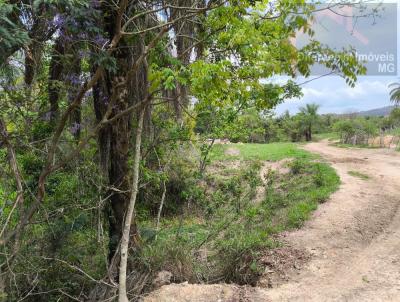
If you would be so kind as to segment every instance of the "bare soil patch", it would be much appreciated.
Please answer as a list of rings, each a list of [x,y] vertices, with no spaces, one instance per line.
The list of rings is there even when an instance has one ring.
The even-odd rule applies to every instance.
[[[304,249],[295,248],[289,245],[285,245],[285,246],[265,251],[264,255],[261,257],[260,261],[266,268],[264,272],[257,285],[257,286],[266,288],[270,288],[275,287],[289,280],[289,275],[300,270],[311,258],[311,254]]]

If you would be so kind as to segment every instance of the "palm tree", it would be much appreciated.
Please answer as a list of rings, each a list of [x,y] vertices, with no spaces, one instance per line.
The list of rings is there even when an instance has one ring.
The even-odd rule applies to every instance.
[[[305,130],[304,134],[305,134],[306,141],[311,141],[312,139],[312,128],[318,119],[318,110],[320,107],[320,105],[313,103],[311,104],[306,104],[305,107],[301,107],[299,108],[300,112],[304,119],[305,126]]]
[[[397,105],[399,105],[400,103],[400,83],[393,83],[388,86],[392,88],[392,90],[390,92],[390,100]]]

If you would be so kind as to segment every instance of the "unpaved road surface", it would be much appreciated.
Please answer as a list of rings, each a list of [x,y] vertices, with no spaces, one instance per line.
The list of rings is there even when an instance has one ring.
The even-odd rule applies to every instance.
[[[392,150],[382,149],[347,149],[330,146],[327,141],[307,144],[304,148],[308,151],[319,154],[337,170],[342,182],[339,190],[325,203],[320,206],[303,228],[282,235],[282,239],[295,248],[305,250],[311,254],[311,260],[300,269],[289,272],[288,281],[271,288],[238,288],[232,285],[172,285],[163,287],[145,300],[149,302],[160,301],[200,301],[204,302],[219,301],[313,301],[317,302],[334,301],[386,301],[400,301],[400,154]],[[348,171],[355,171],[368,175],[370,179],[362,179],[349,175]]]
[[[302,229],[288,233],[285,239],[300,248],[305,248],[313,255],[312,259],[298,274],[290,276],[289,282],[266,291],[266,301],[381,301],[400,301],[400,155],[393,150],[379,149],[347,149],[330,146],[327,141],[307,144],[304,148],[309,151],[320,154],[322,158],[330,162],[340,176],[342,183],[339,190],[331,196],[330,200],[322,204]],[[369,179],[365,180],[349,175],[347,171],[356,171],[368,175]]]

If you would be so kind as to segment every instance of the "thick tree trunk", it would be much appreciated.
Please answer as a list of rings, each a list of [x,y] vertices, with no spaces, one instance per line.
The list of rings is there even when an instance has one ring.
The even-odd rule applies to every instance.
[[[305,133],[304,133],[306,141],[311,141],[312,139],[312,131],[310,125],[305,131]]]
[[[131,139],[133,114],[127,114],[117,120],[111,125],[100,131],[98,139],[99,145],[101,166],[108,182],[109,190],[105,193],[109,197],[108,201],[109,233],[109,260],[114,259],[122,236],[125,215],[130,201],[130,188],[128,163]],[[95,111],[97,120],[101,120],[109,103],[113,101],[113,108],[110,118],[120,113],[132,105],[143,100],[148,93],[147,72],[147,66],[144,62],[138,66],[137,71],[128,81],[127,74],[137,60],[144,52],[144,46],[138,37],[136,44],[128,46],[122,38],[118,49],[113,54],[116,64],[116,72],[104,70],[103,76],[93,91]],[[110,7],[104,4],[104,17],[103,21],[104,29],[111,38],[114,34],[115,26],[115,11],[110,11]],[[139,242],[139,236],[135,222],[133,222],[130,229],[131,243],[134,247]],[[147,137],[146,129],[150,127],[150,108],[144,112],[143,130]],[[126,85],[120,84],[127,81]]]
[[[110,257],[113,257],[118,247],[121,237],[124,218],[127,207],[129,203],[129,188],[130,190],[129,176],[128,159],[130,146],[131,128],[131,114],[118,120],[111,126],[110,141],[110,151],[109,158],[110,162],[109,171],[109,183],[111,188],[110,197],[112,212],[112,217],[110,217]],[[120,94],[119,99],[114,110],[114,116],[128,107],[126,100],[126,95]],[[136,234],[136,229],[132,231]],[[115,82],[113,86],[114,86],[118,83]]]

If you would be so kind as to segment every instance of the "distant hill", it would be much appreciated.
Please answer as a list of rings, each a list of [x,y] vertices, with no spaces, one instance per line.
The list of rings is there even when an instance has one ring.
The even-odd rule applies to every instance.
[[[380,108],[365,111],[361,111],[357,113],[357,115],[362,116],[385,116],[389,115],[391,111],[396,107],[394,106],[388,106]]]
[[[355,115],[358,116],[388,116],[390,113],[396,106],[387,106],[379,108],[378,108],[365,111],[360,111],[358,112],[354,111],[346,113],[340,114],[336,114],[334,115],[341,116]]]

